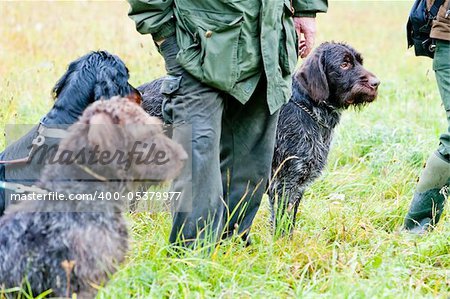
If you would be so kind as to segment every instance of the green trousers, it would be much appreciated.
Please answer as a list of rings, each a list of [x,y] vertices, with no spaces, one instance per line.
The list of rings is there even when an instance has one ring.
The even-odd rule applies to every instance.
[[[435,71],[437,82],[446,114],[448,125],[447,131],[440,136],[440,142],[437,151],[428,158],[426,165],[420,176],[408,213],[406,216],[404,225],[407,230],[417,233],[424,233],[436,225],[440,219],[444,208],[445,196],[442,192],[443,187],[450,185],[450,42],[441,41],[437,40],[436,49],[433,65]]]
[[[173,139],[188,147],[192,168],[186,167],[182,174],[173,182],[172,191],[181,192],[181,202],[175,205],[170,242],[188,246],[199,241],[214,242],[235,232],[248,241],[248,232],[258,209],[268,180],[273,154],[278,113],[270,115],[266,95],[266,79],[262,78],[252,98],[244,106],[229,95],[199,82],[183,69],[176,60],[178,49],[175,36],[171,36],[162,43],[159,50],[165,60],[169,83],[162,85],[162,93],[166,95],[162,110],[165,121],[173,124]]]
[[[440,144],[438,150],[439,153],[449,161],[450,161],[450,41],[442,41],[438,40],[436,44],[436,50],[434,59],[433,64],[433,68],[435,72],[438,86],[443,104],[446,111],[447,122],[448,126],[447,131],[440,136]]]

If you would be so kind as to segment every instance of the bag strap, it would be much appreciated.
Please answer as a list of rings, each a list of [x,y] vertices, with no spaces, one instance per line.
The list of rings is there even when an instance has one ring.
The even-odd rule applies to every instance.
[[[434,19],[437,15],[441,6],[444,4],[444,0],[436,0],[433,4],[429,10],[429,15],[430,19]]]

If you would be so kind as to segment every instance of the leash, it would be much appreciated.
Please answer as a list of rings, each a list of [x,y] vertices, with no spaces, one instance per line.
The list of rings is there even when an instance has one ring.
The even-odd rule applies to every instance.
[[[320,120],[315,113],[308,108],[302,104],[294,101],[292,101],[294,104],[305,112],[317,123],[321,126],[327,128],[329,128],[329,126]]]
[[[20,164],[24,164],[28,163],[30,154],[27,157],[18,159],[10,160],[0,160],[0,165],[4,165],[8,164],[9,165]]]
[[[95,172],[91,169],[86,166],[76,163],[75,164],[75,165],[86,173],[99,180],[100,181],[104,182],[108,182],[109,180],[103,176]]]
[[[12,165],[21,164],[25,164],[29,162],[31,157],[37,148],[41,147],[45,142],[46,138],[52,138],[61,139],[65,138],[69,133],[64,129],[53,128],[47,127],[41,122],[39,125],[37,130],[38,134],[32,141],[32,147],[27,157],[23,158],[16,159],[10,160],[0,160],[0,165],[5,165],[9,164]]]

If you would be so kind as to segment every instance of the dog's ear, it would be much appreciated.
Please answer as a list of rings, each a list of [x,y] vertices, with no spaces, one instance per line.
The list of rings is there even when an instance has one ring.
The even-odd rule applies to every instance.
[[[129,77],[128,73],[124,73],[118,68],[111,66],[100,68],[100,70],[96,75],[96,84],[94,88],[94,100],[96,101],[102,99],[108,99],[114,96],[126,96],[131,93],[131,88],[128,82]]]
[[[117,145],[123,143],[123,139],[124,137],[120,128],[119,125],[115,124],[112,119],[108,114],[99,112],[92,116],[89,121],[89,125],[88,132],[87,136],[88,142],[91,147],[98,146],[100,151],[112,151],[117,149]]]
[[[64,74],[57,82],[53,88],[52,91],[52,95],[53,99],[54,99],[58,98],[62,90],[66,84],[69,78],[75,70],[76,68],[76,62],[72,62],[69,66],[67,70]]]
[[[325,56],[323,51],[316,51],[313,56],[306,59],[299,71],[297,75],[297,79],[300,83],[307,91],[310,97],[314,100],[318,102],[322,102],[329,98],[329,88],[326,74],[325,69]]]

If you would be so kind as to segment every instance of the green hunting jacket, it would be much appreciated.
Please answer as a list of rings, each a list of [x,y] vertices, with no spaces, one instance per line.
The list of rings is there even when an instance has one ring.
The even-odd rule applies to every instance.
[[[137,30],[142,34],[152,34],[154,40],[160,40],[175,33],[180,50],[176,58],[182,67],[200,81],[230,94],[242,103],[246,103],[254,91],[261,76],[265,73],[268,82],[267,95],[269,109],[272,114],[291,97],[291,77],[297,62],[297,36],[294,28],[292,16],[307,16],[314,17],[317,12],[326,12],[328,4],[326,0],[160,0],[128,0],[131,7],[128,15],[135,21]]]

